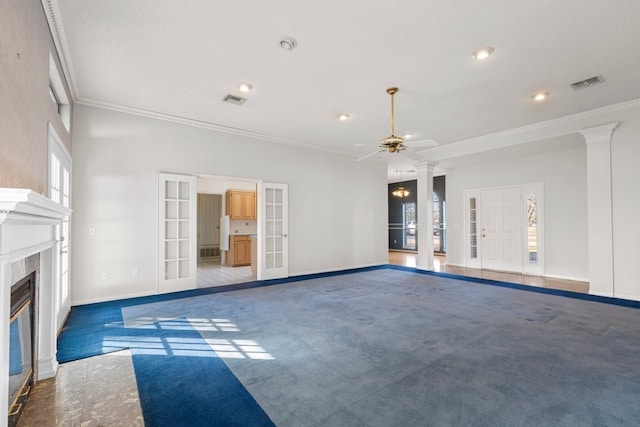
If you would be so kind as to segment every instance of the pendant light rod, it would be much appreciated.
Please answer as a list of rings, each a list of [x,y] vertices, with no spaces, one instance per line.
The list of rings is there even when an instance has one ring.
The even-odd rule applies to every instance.
[[[396,92],[397,94],[398,88],[396,87],[392,87],[387,89],[387,93],[391,96],[391,135],[395,137],[395,132],[394,119],[395,115],[394,108],[394,96]]]

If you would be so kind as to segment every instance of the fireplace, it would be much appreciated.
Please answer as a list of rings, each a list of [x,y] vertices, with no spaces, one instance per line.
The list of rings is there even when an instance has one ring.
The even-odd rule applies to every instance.
[[[9,413],[8,425],[11,427],[15,426],[27,400],[33,384],[35,339],[34,338],[34,299],[36,271],[34,271],[11,287],[11,298],[9,340]]]
[[[0,188],[0,400],[5,402],[0,404],[0,427],[4,427],[18,421],[8,415],[14,412],[18,415],[30,390],[30,386],[40,380],[56,376],[57,371],[56,348],[57,333],[69,309],[68,292],[62,290],[59,278],[61,250],[60,237],[62,222],[72,211],[31,190]]]

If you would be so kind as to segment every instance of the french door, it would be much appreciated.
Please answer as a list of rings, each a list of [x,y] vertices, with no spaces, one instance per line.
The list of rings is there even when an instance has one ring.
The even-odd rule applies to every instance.
[[[69,208],[71,201],[71,157],[51,125],[49,126],[48,135],[48,151],[49,155],[48,164],[48,186],[49,198],[65,207]],[[56,317],[56,329],[60,328],[70,308],[69,288],[70,284],[69,264],[70,236],[70,217],[66,216],[56,228],[56,239],[58,243],[53,250],[57,252],[54,258],[56,272],[54,292]]]
[[[261,280],[288,277],[288,186],[284,184],[278,184],[259,182],[258,187],[258,252],[257,279]]]
[[[196,288],[197,248],[197,209],[196,176],[166,174],[160,173],[158,179],[159,235],[159,252],[158,293],[165,293]]]

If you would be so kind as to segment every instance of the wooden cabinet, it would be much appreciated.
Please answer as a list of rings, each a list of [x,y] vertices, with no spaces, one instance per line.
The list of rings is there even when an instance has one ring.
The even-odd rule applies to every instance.
[[[235,190],[228,190],[226,193],[226,214],[230,216],[231,219],[247,219],[256,220],[256,192]]]
[[[226,260],[227,264],[234,267],[237,266],[247,266],[251,264],[251,238],[247,235],[231,235],[230,240],[229,249]]]

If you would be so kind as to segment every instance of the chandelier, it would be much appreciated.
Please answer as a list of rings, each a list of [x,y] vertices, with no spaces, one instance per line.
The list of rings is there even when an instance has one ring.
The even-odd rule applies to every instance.
[[[397,190],[392,191],[392,195],[395,197],[401,198],[408,197],[410,194],[410,192],[403,187],[402,186],[396,189]]]

